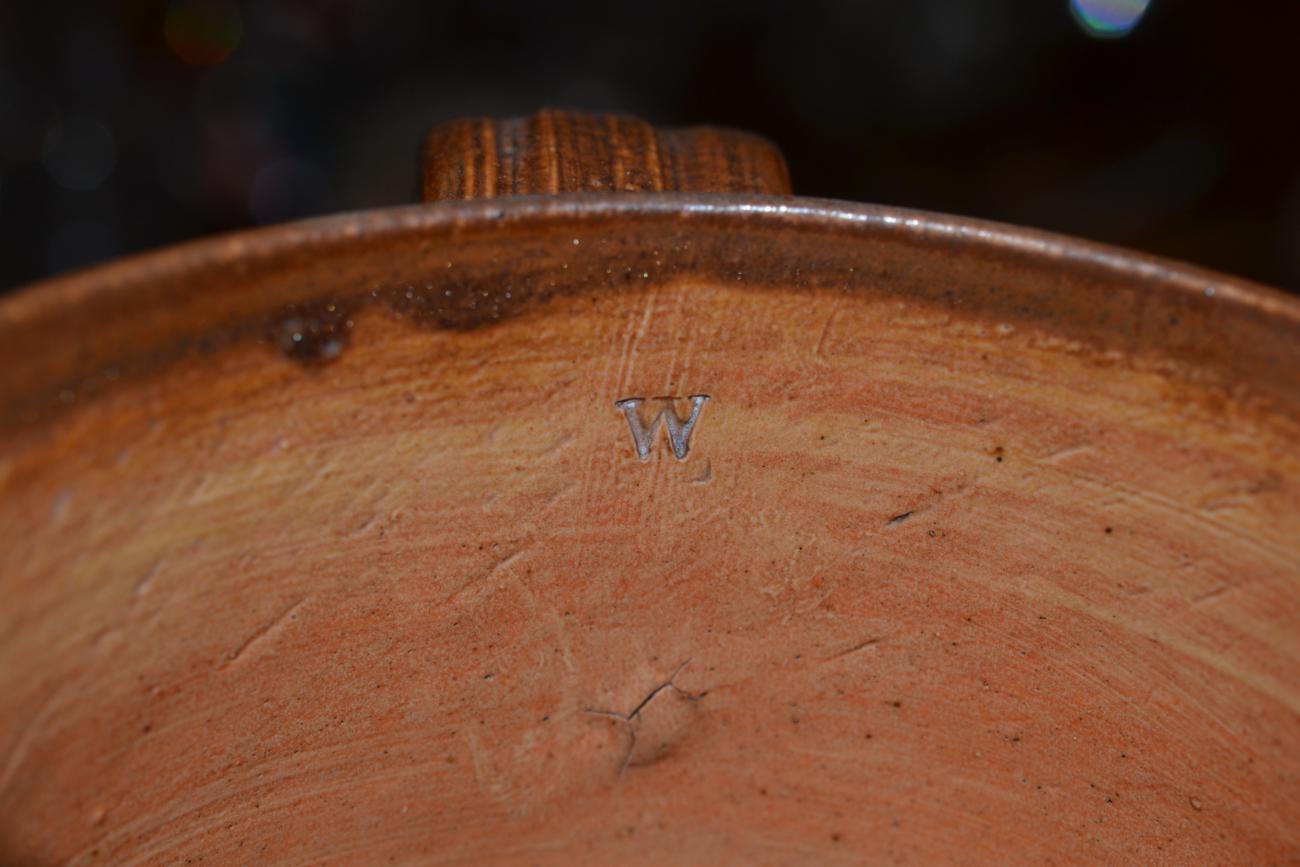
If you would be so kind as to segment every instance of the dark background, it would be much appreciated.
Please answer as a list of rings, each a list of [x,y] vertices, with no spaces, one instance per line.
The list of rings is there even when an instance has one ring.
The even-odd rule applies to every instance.
[[[636,113],[662,126],[715,122],[756,130],[783,146],[797,192],[936,210],[1041,227],[1147,250],[1300,291],[1300,4],[1156,0],[1127,38],[1094,39],[1062,0],[890,0],[604,3],[578,7],[547,2],[445,3],[392,0],[311,0],[238,3],[231,0],[105,0],[91,3],[13,2],[0,4],[0,290],[107,258],[220,231],[320,213],[415,201],[417,140],[429,125],[463,114],[524,114],[544,105]]]

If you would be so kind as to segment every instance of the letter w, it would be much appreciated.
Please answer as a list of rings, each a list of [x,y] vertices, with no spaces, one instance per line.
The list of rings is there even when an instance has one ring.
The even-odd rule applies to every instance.
[[[648,460],[661,420],[665,423],[675,457],[679,460],[686,459],[692,434],[701,414],[704,403],[710,399],[709,395],[698,394],[689,396],[693,408],[688,419],[684,421],[677,415],[673,398],[656,398],[662,405],[647,427],[643,424],[640,408],[645,398],[629,398],[616,401],[615,405],[624,412],[633,436],[639,458],[643,461]]]

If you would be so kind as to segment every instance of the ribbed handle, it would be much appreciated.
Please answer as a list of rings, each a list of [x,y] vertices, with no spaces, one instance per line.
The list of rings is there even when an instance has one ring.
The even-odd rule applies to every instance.
[[[704,192],[791,195],[787,166],[777,147],[763,138],[742,131],[710,127],[659,130],[635,117],[545,110],[529,117],[497,120],[482,118],[459,119],[434,128],[425,141],[422,187],[424,201],[485,198],[516,195],[603,192]]]

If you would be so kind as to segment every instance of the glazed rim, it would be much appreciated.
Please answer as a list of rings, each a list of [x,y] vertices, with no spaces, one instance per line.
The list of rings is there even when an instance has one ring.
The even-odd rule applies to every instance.
[[[646,193],[532,196],[406,206],[337,215],[203,239],[28,286],[0,302],[0,430],[25,427],[183,357],[253,341],[307,364],[326,363],[344,350],[355,311],[375,304],[424,328],[473,329],[537,309],[556,295],[637,290],[682,279],[719,280],[755,288],[891,296],[935,306],[962,320],[1036,329],[1074,350],[1137,363],[1294,419],[1300,416],[1300,300],[1277,290],[1176,262],[1058,235],[983,221],[841,201],[775,196]]]

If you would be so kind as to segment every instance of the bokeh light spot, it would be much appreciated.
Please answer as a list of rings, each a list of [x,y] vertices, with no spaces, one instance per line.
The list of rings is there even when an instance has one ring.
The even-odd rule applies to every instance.
[[[1091,36],[1102,38],[1120,38],[1129,34],[1138,24],[1150,4],[1150,0],[1070,0],[1070,9],[1076,21],[1083,30]]]
[[[218,64],[226,60],[239,46],[243,33],[243,24],[238,8],[228,0],[173,0],[168,9],[164,25],[164,37],[175,55],[187,64],[201,66]]]

